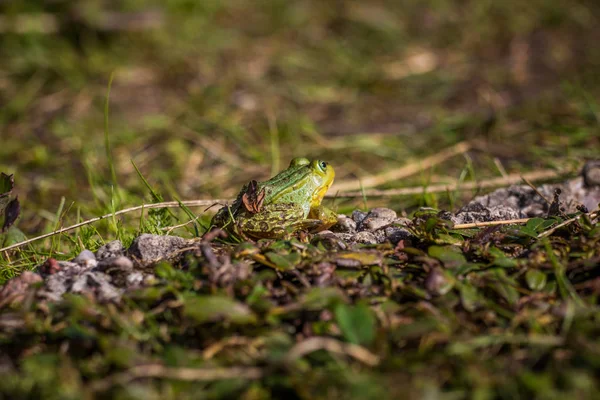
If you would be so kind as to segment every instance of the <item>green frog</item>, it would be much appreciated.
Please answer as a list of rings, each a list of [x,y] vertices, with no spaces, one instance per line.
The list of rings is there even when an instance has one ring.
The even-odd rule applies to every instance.
[[[247,239],[278,238],[300,231],[317,232],[328,228],[337,222],[337,213],[321,205],[321,201],[334,180],[335,173],[333,167],[329,163],[319,160],[310,161],[306,158],[294,158],[287,169],[268,180],[263,182],[252,181],[244,186],[231,206],[226,206],[219,210],[212,220],[211,225],[223,229],[233,235]]]

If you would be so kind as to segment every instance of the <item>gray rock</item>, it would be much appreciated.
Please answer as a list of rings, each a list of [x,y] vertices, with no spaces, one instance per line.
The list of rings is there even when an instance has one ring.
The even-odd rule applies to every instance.
[[[325,230],[320,232],[315,236],[311,242],[312,244],[323,243],[326,247],[330,249],[343,250],[347,249],[347,245],[344,240],[340,238],[340,235],[347,235],[348,237],[352,237],[352,234],[342,233],[335,233],[329,230]]]
[[[354,210],[352,213],[352,219],[358,224],[360,224],[364,219],[367,215],[368,214],[359,210]]]
[[[182,238],[173,236],[142,235],[135,239],[128,252],[132,257],[125,257],[121,242],[115,241],[108,243],[97,251],[96,256],[88,250],[83,251],[75,258],[76,262],[60,261],[50,258],[39,268],[40,274],[45,280],[43,285],[37,293],[39,297],[53,301],[59,301],[65,293],[85,293],[93,296],[99,301],[114,301],[120,299],[126,288],[155,283],[156,279],[151,275],[135,269],[137,261],[142,266],[164,259],[174,260],[180,256],[180,250],[190,242]]]
[[[391,220],[393,220],[397,218],[397,213],[393,210],[388,208],[378,207],[379,208],[374,208],[370,210],[367,216],[368,217],[381,218]]]
[[[367,217],[363,222],[363,224],[361,224],[363,229],[371,231],[375,231],[386,227],[393,223],[393,219],[383,218],[373,218]]]
[[[349,243],[354,242],[354,238],[356,234],[354,233],[334,232],[336,233],[334,233],[337,238],[347,243]]]
[[[451,220],[456,224],[505,220],[516,219],[520,218],[520,213],[513,208],[501,205],[496,205],[487,207],[475,201],[473,201],[459,211],[456,215],[451,217]]]
[[[188,245],[188,241],[180,237],[165,235],[167,236],[159,235],[143,234],[135,239],[126,254],[132,258],[137,265],[142,266],[148,266],[156,263],[162,260],[176,260],[180,258],[182,253],[179,251]]]
[[[93,268],[86,267],[76,263],[65,261],[57,261],[58,268],[52,268],[45,274],[45,281],[43,286],[38,292],[38,297],[52,301],[59,301],[65,293],[88,293],[94,296],[100,301],[110,301],[117,300],[121,295],[123,291],[112,284],[110,276]],[[84,255],[84,262],[86,258]]]
[[[377,244],[378,240],[376,236],[371,232],[367,231],[362,231],[353,236],[353,241],[357,243],[364,244]]]
[[[399,226],[408,227],[412,226],[412,221],[408,218],[403,217],[399,217],[394,220],[394,226]]]
[[[59,270],[68,275],[75,275],[83,272],[83,271],[87,269],[78,264],[70,261],[58,261],[58,264],[60,268],[61,269]]]
[[[97,261],[95,256],[94,253],[89,250],[86,249],[81,252],[73,261],[74,262],[81,266],[85,268],[92,268],[96,266],[97,265]]]
[[[100,260],[108,258],[122,256],[125,254],[125,250],[121,241],[115,240],[110,242],[99,248],[96,252],[96,259]]]
[[[58,261],[59,268],[48,273],[42,273],[42,275],[45,279],[44,285],[39,293],[40,297],[53,301],[57,301],[61,299],[62,295],[70,290],[73,282],[78,279],[79,276],[84,273],[87,269],[73,262],[62,261]]]
[[[97,266],[96,271],[102,272],[106,272],[112,270],[119,270],[125,272],[131,272],[133,269],[133,262],[128,258],[124,256],[120,256],[116,257],[112,257],[100,261]]]
[[[132,273],[127,275],[126,281],[126,285],[128,288],[141,286],[144,282],[144,278],[145,278],[144,274],[138,271]]]
[[[352,233],[356,232],[356,227],[357,225],[355,221],[351,218],[344,215],[338,215],[338,220],[337,224],[330,229],[334,232],[339,232]]]
[[[112,284],[118,287],[123,287],[127,286],[128,277],[134,272],[134,265],[132,260],[124,256],[121,256],[105,259],[99,262],[95,271],[104,273],[110,276]]]
[[[583,181],[584,179],[585,186],[589,187],[600,186],[600,160],[593,160],[595,161],[590,161],[586,163],[582,171]]]
[[[358,224],[357,230],[360,231],[366,231],[364,230],[374,231],[378,230],[390,225],[397,217],[396,211],[386,208],[374,208],[368,212],[364,219]]]
[[[384,230],[382,229],[372,232],[375,237],[377,241],[377,243],[383,243],[387,242],[387,238]]]
[[[391,227],[385,228],[385,233],[386,239],[390,242],[395,245],[402,240],[408,240],[414,237],[411,232],[404,228],[400,227],[393,226]]]
[[[45,280],[44,287],[39,293],[40,297],[47,299],[51,301],[59,301],[63,294],[67,292],[67,283],[65,279],[57,274],[51,275]]]
[[[536,186],[542,197],[528,185],[516,185],[506,188],[499,189],[486,195],[477,197],[465,207],[470,208],[477,205],[490,209],[484,213],[480,210],[470,210],[463,208],[458,214],[465,212],[474,212],[479,214],[457,216],[455,221],[476,222],[482,222],[494,220],[488,218],[507,219],[510,215],[514,218],[539,217],[547,217],[550,205],[557,190],[561,192],[559,197],[560,203],[558,209],[568,214],[578,211],[578,206],[583,205],[589,210],[595,210],[600,202],[600,186],[598,185],[600,177],[600,161],[591,161],[584,166],[581,176],[559,184],[547,184]],[[509,213],[506,209],[512,209],[515,213]]]
[[[116,300],[120,298],[122,291],[117,288],[110,283],[110,278],[108,275],[98,272],[86,272],[76,277],[70,288],[70,292],[75,293],[93,293],[101,301],[107,301]]]

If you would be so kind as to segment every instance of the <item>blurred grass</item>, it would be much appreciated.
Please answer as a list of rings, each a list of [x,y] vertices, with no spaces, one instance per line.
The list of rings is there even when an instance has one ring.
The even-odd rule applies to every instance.
[[[168,199],[220,198],[233,196],[248,179],[264,179],[295,156],[326,159],[334,165],[339,181],[392,169],[465,139],[477,139],[486,143],[472,151],[467,159],[457,157],[423,174],[384,186],[426,185],[434,180],[499,176],[496,160],[509,172],[559,166],[599,154],[598,108],[600,52],[597,45],[600,6],[594,1],[535,2],[453,1],[303,1],[107,1],[83,0],[79,2],[15,1],[0,3],[0,170],[15,174],[24,212],[18,226],[31,236],[87,216],[94,216],[150,200],[130,161]],[[400,210],[417,205],[460,206],[465,199],[429,195],[410,198],[335,200],[339,211],[346,212],[358,206],[386,205]],[[113,160],[106,158],[104,101],[111,73],[115,76],[111,91],[108,139]],[[114,237],[115,221],[96,226],[100,234]],[[131,235],[139,223],[134,217],[118,221]],[[69,212],[57,219],[55,212],[64,196]],[[70,247],[54,250],[70,252]]]

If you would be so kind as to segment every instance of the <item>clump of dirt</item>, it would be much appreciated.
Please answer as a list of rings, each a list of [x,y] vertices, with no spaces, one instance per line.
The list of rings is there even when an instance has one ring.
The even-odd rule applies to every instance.
[[[489,194],[477,197],[449,219],[456,224],[537,217],[544,217],[568,214],[579,211],[592,210],[596,209],[600,203],[600,161],[591,161],[586,163],[579,177],[556,184],[545,184],[535,188],[525,185],[516,185],[506,188],[499,189]]]
[[[17,289],[23,292],[34,283],[43,282],[36,294],[39,299],[57,301],[66,293],[88,293],[100,301],[118,301],[126,290],[140,287],[154,280],[153,269],[154,265],[161,261],[172,261],[176,263],[181,259],[182,254],[192,241],[176,236],[166,236],[143,234],[134,240],[131,246],[126,250],[119,240],[110,242],[100,248],[94,253],[88,250],[83,251],[71,261],[61,261],[51,258],[37,268],[37,274],[29,272],[8,282],[0,292],[0,305],[12,303],[24,297],[16,294]]]

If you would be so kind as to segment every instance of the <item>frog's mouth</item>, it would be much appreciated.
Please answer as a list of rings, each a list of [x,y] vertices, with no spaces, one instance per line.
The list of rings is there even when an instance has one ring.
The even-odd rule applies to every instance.
[[[312,207],[316,207],[320,205],[322,200],[333,182],[335,175],[335,173],[332,167],[330,165],[322,179],[323,179],[321,186],[317,188],[313,194],[311,205]]]

